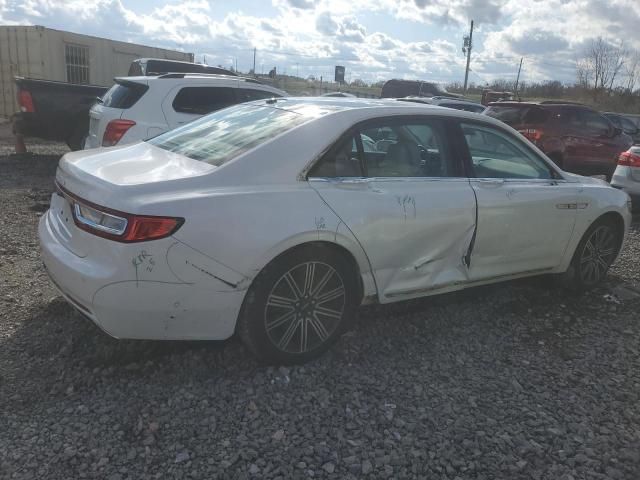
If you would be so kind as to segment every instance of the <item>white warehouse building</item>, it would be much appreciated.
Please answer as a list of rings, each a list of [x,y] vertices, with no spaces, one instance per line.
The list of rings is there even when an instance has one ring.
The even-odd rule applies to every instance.
[[[125,76],[133,59],[146,57],[186,61],[193,62],[194,54],[147,46],[74,33],[37,26],[0,26],[0,116],[9,117],[18,110],[14,77],[19,76],[81,84],[90,84],[104,86],[112,85],[114,76]]]

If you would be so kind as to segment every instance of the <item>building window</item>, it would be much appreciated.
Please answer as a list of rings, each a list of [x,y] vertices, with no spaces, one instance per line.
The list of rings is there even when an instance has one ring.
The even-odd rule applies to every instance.
[[[67,81],[70,83],[79,84],[89,84],[89,47],[85,46],[66,44],[65,47],[65,57]]]

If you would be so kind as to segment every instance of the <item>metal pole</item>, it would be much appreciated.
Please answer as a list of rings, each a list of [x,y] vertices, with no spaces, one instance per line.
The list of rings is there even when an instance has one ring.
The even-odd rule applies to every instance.
[[[519,82],[520,75],[523,62],[523,57],[521,57],[521,60],[519,66],[517,77],[514,90],[514,96],[517,96],[517,94]]]
[[[255,77],[256,73],[256,69],[255,71],[256,65],[256,49],[254,46],[253,63],[253,74]]]
[[[464,84],[463,93],[466,93],[468,82],[468,78],[470,63],[470,58],[472,47],[472,38],[473,32],[474,22],[472,19],[471,22],[469,40],[469,44],[467,50],[467,58]]]

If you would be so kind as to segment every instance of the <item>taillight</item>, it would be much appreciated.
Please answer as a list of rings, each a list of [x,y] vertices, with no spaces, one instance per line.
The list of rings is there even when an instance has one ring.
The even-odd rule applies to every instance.
[[[129,242],[136,242],[160,239],[168,236],[175,232],[183,223],[183,219],[171,217],[157,217],[132,215],[130,218],[130,226],[128,230],[125,234],[122,241]]]
[[[521,129],[523,130],[518,130],[521,134],[531,141],[534,142],[540,140],[542,137],[543,133],[541,130],[537,129]]]
[[[636,167],[640,167],[640,154],[636,153],[633,153],[629,151],[625,151],[619,155],[618,161],[618,165]]]
[[[36,111],[35,110],[32,97],[30,92],[26,90],[18,90],[18,101],[20,108],[21,112],[28,112],[32,113]]]
[[[184,218],[140,215],[129,214],[93,204],[77,197],[68,192],[57,185],[59,192],[68,198],[73,206],[73,218],[77,227],[91,234],[119,242],[128,243],[156,240],[172,235],[184,222]]]
[[[120,141],[123,136],[130,128],[136,124],[135,121],[120,119],[110,121],[107,125],[104,133],[102,142],[102,146],[107,147],[116,145]]]

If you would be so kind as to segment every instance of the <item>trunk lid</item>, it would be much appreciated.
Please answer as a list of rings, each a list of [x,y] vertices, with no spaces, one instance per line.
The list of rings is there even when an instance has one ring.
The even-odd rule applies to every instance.
[[[168,187],[165,182],[182,180],[206,174],[215,170],[215,166],[155,147],[144,142],[140,143],[91,151],[68,152],[60,161],[56,174],[56,183],[59,187],[59,192],[53,194],[48,215],[52,229],[62,244],[77,256],[84,257],[89,250],[88,245],[92,239],[75,225],[73,214],[75,202],[82,202],[118,211],[134,214],[155,214],[142,207],[149,204],[149,199],[154,194],[166,193],[171,188],[185,188],[185,185]]]
[[[209,173],[217,168],[213,165],[153,146],[146,142],[137,143],[101,149],[94,151],[79,151],[65,154],[60,161],[56,177],[57,182],[64,188],[81,197],[96,202],[94,191],[104,189],[111,191],[122,191],[124,187],[145,187],[155,183],[183,179]]]

